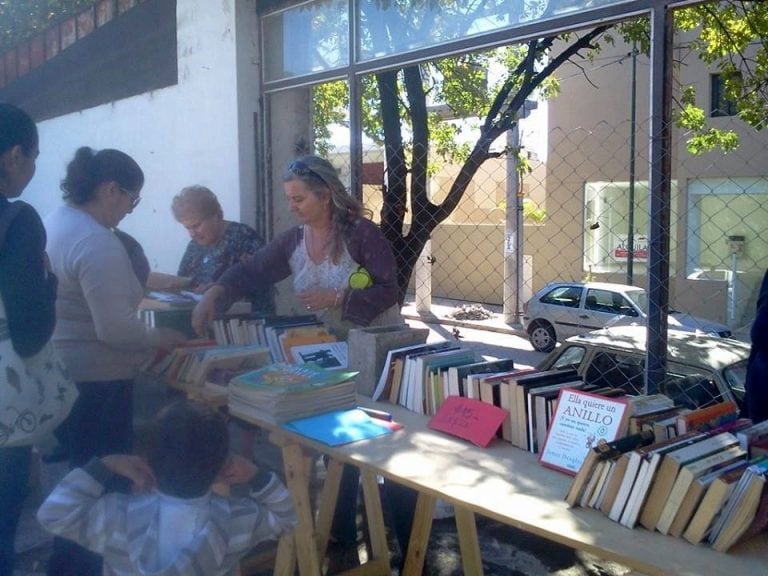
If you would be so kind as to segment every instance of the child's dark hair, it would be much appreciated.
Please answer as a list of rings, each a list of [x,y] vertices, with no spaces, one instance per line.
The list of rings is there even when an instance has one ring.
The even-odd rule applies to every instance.
[[[94,198],[98,187],[101,183],[114,181],[121,187],[132,192],[138,192],[144,184],[144,174],[136,161],[129,155],[121,151],[113,149],[104,149],[96,151],[88,147],[81,147],[76,152],[75,156],[68,164],[65,177],[60,184],[64,200],[78,206],[85,204]]]
[[[4,154],[8,150],[18,145],[21,146],[23,153],[28,157],[32,152],[38,145],[38,134],[36,126],[33,120],[22,110],[12,104],[4,103],[0,103],[0,154]]]
[[[179,401],[161,410],[154,425],[153,435],[147,456],[160,490],[166,494],[182,498],[192,498],[202,496],[207,492],[222,468],[228,456],[229,441],[226,423],[223,416],[211,408],[197,403],[186,401]]]

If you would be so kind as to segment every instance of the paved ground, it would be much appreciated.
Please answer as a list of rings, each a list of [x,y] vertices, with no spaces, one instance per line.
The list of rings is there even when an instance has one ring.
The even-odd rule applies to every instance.
[[[486,519],[478,519],[478,528],[486,576],[623,576],[631,573],[624,567],[583,554]],[[430,327],[430,341],[457,338],[467,346],[476,349],[478,353],[489,358],[512,357],[520,367],[535,366],[544,355],[534,351],[524,337],[502,321],[497,309],[487,308],[494,313],[489,319],[456,321],[451,315],[460,310],[451,301],[433,304],[434,318],[419,317],[412,304],[406,305],[404,312],[410,325]],[[34,513],[41,499],[66,472],[66,464],[42,464],[38,486],[31,495],[24,512],[17,540],[17,570],[14,576],[40,576],[44,573],[50,549],[50,538],[35,522]],[[453,518],[435,520],[426,563],[425,576],[459,576],[463,574]],[[174,398],[165,388],[151,381],[141,381],[137,387],[136,398],[136,416],[140,427],[159,407]],[[359,553],[364,559],[365,551],[363,547],[359,552],[336,550],[334,561],[340,566],[349,565]],[[392,576],[397,576],[400,558],[396,542],[392,539],[393,561]],[[278,454],[262,446],[259,458],[271,461],[279,458]],[[425,324],[425,319],[440,324]]]

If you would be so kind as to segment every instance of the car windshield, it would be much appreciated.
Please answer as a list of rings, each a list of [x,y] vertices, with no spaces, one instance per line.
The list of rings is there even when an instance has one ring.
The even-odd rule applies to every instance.
[[[742,401],[745,394],[745,384],[748,361],[746,359],[724,369],[722,374],[739,402]]]
[[[626,297],[632,301],[644,314],[648,314],[648,297],[646,291],[641,289],[633,290],[625,292]]]

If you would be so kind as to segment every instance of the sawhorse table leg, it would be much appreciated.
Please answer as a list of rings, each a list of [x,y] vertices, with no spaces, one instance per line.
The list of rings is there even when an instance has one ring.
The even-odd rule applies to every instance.
[[[429,541],[436,498],[421,492],[417,500],[416,509],[404,568],[402,576],[421,576],[426,556]],[[476,524],[474,512],[455,506],[455,517],[464,573],[473,575],[482,576],[483,570]]]
[[[314,518],[309,493],[309,476],[307,459],[299,445],[293,444],[281,445],[286,478],[286,485],[292,496],[297,517],[298,523],[293,535],[293,550],[283,550],[283,555],[278,549],[278,561],[275,567],[275,573],[289,569],[289,565],[295,561],[298,565],[300,576],[321,576],[321,570],[315,537]]]
[[[475,514],[470,511],[454,505],[455,517],[464,573],[480,576],[483,576],[483,571]]]
[[[322,561],[325,557],[334,513],[336,506],[343,467],[342,463],[331,458],[328,463],[325,481],[319,497],[317,521],[315,521],[309,494],[310,466],[311,462],[299,445],[290,442],[280,435],[272,434],[271,441],[281,447],[287,487],[292,496],[298,520],[298,524],[292,536],[283,537],[279,543],[273,576],[293,576],[297,565],[300,576],[322,576]],[[376,475],[363,469],[361,476],[373,557],[365,564],[341,573],[348,576],[387,576],[391,573],[389,551],[379,490]]]
[[[419,493],[417,500],[415,512],[408,547],[406,559],[403,571],[403,576],[419,576],[422,574],[431,528],[436,499],[434,497],[424,493]]]

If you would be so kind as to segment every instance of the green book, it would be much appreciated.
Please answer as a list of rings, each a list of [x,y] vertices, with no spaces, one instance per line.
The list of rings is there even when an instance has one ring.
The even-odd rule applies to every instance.
[[[358,375],[359,371],[325,369],[314,363],[309,363],[300,365],[284,363],[274,363],[234,377],[230,385],[234,384],[243,388],[261,392],[280,394],[302,392],[328,387],[350,381]]]

